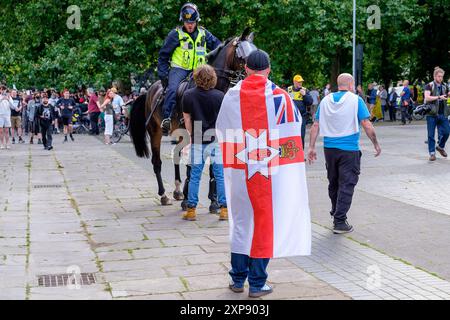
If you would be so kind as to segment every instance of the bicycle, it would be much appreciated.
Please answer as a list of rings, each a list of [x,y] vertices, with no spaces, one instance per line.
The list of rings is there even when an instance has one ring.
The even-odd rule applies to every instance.
[[[112,133],[111,141],[114,143],[119,143],[123,136],[128,135],[129,129],[129,123],[128,119],[125,115],[121,115],[118,121],[114,126],[113,135]]]
[[[89,119],[87,115],[87,113],[82,113],[80,109],[77,108],[74,113],[72,118],[73,122],[73,132],[76,134],[87,134],[90,132],[89,125],[90,127]]]

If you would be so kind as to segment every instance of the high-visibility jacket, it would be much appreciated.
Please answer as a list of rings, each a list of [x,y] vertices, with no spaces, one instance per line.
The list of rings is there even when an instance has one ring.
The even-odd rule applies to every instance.
[[[206,56],[207,52],[206,41],[206,33],[204,28],[199,27],[199,31],[197,37],[195,41],[186,33],[179,26],[176,30],[177,30],[180,42],[180,46],[176,48],[172,55],[171,62],[171,66],[180,68],[191,71],[195,69],[201,65],[206,64]]]

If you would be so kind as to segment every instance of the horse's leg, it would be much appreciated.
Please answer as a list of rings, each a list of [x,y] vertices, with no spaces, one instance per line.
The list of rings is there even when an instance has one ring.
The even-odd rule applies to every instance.
[[[181,205],[182,208],[185,212],[187,209],[187,204],[188,198],[189,186],[191,171],[191,167],[192,166],[188,165],[185,167],[187,168],[186,173],[186,179],[184,184],[183,191],[184,199]]]
[[[210,179],[209,182],[209,190],[208,197],[211,202],[209,209],[209,212],[213,214],[217,214],[220,207],[217,200],[216,182],[215,179],[212,165],[210,165],[209,170]]]
[[[171,205],[170,199],[166,196],[163,182],[161,174],[162,167],[161,154],[161,146],[162,132],[159,127],[158,130],[154,130],[154,132],[150,133],[151,140],[152,158],[152,163],[155,175],[156,175],[158,186],[158,194],[161,198],[161,205],[165,206],[166,205]]]
[[[175,200],[180,201],[184,199],[183,192],[181,191],[181,187],[182,183],[180,171],[180,161],[178,160],[174,162],[175,174],[175,190],[173,194]],[[176,159],[181,159],[181,156],[182,150],[179,150],[177,155],[174,156],[178,158]],[[182,140],[181,137],[178,142],[177,146],[179,146]],[[179,149],[178,147],[177,150]]]
[[[182,182],[181,180],[180,167],[179,163],[174,165],[175,169],[175,187],[174,196],[175,200],[180,201],[184,199],[184,195],[181,189]]]

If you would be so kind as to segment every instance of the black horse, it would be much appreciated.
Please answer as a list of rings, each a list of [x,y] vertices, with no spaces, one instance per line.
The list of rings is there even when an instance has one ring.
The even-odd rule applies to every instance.
[[[149,89],[146,96],[141,96],[134,102],[130,116],[130,132],[137,156],[149,158],[150,152],[147,143],[147,132],[150,139],[152,162],[153,167],[158,183],[158,194],[161,198],[161,205],[168,205],[172,203],[166,194],[162,179],[161,172],[162,163],[160,150],[163,133],[161,128],[162,114],[162,107],[164,96],[164,90],[160,81],[156,81]],[[253,44],[253,34],[247,28],[240,37],[230,38],[215,50],[208,54],[208,63],[215,68],[218,79],[216,89],[226,92],[229,88],[240,80],[244,78],[245,70],[245,58],[256,48]],[[171,135],[178,139],[178,146],[177,150],[181,150],[180,144],[190,139],[183,140],[183,135],[186,139],[186,130],[181,131],[177,129],[184,129],[182,107],[180,102],[185,89],[190,85],[187,81],[180,85],[177,96],[177,104],[172,117],[171,130]],[[184,192],[181,191],[182,182],[180,172],[179,152],[175,156],[175,184],[174,199],[180,201],[187,198],[187,184],[185,185]],[[214,191],[210,190],[210,198],[213,202],[211,195]],[[185,210],[185,201],[182,206]],[[210,183],[210,189],[213,184]]]

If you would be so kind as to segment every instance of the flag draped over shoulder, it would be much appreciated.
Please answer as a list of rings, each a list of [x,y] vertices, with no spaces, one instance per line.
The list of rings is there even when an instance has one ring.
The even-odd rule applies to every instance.
[[[301,137],[301,115],[288,94],[263,76],[253,75],[239,83],[225,95],[216,124],[217,135],[223,154],[225,183],[227,200],[230,217],[231,249],[233,253],[245,254],[253,258],[272,258],[302,255],[309,255],[311,251],[311,227],[305,169],[304,155]]]

